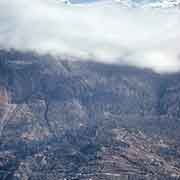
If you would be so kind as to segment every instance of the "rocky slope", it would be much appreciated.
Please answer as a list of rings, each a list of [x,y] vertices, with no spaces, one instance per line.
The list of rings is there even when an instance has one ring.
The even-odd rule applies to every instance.
[[[141,180],[162,180],[166,179],[171,180],[177,180],[180,176],[180,152],[179,135],[180,125],[179,121],[180,115],[180,74],[166,75],[157,74],[149,70],[130,67],[100,64],[93,62],[73,62],[54,58],[48,55],[41,56],[34,53],[22,53],[11,50],[12,51],[0,51],[0,179],[5,180],[78,180]]]

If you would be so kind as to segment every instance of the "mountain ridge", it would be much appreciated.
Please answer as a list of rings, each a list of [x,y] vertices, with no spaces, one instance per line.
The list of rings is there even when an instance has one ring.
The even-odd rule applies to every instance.
[[[180,1],[178,0],[156,0],[148,1],[144,0],[140,1],[132,0],[118,0],[110,1],[106,0],[103,2],[109,2],[113,3],[114,2],[121,5],[125,7],[134,8],[175,8],[175,7],[179,8],[180,6]],[[62,2],[68,5],[69,3],[69,5],[78,4],[89,3],[102,2],[100,1],[95,0],[89,1],[84,0],[80,1],[76,0],[77,1],[66,0],[62,0]]]
[[[121,180],[138,179],[149,180],[158,179],[179,180],[180,174],[180,165],[179,132],[180,128],[179,124],[180,110],[179,106],[180,98],[179,83],[180,73],[172,74],[159,74],[149,70],[125,66],[109,65],[93,62],[70,61],[54,58],[48,55],[39,55],[34,53],[13,51],[0,51],[0,86],[3,91],[0,95],[6,95],[11,100],[2,105],[0,123],[1,136],[0,137],[0,165],[1,169],[0,173],[0,177],[9,180],[22,180],[26,179],[37,180],[66,180],[91,180],[110,180],[114,179]]]

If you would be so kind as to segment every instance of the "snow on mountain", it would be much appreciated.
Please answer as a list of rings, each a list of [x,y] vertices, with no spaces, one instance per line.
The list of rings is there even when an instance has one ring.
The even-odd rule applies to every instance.
[[[148,7],[153,8],[165,8],[180,7],[180,0],[114,0],[114,2],[123,5],[121,6],[129,7],[133,7],[150,8]],[[112,2],[112,0],[62,0],[60,1],[66,4],[80,4],[85,3],[100,2],[104,1],[108,2]]]
[[[145,3],[143,7],[152,7],[159,8],[157,7],[162,8],[167,8],[176,7],[180,7],[180,0],[162,0],[154,2],[153,2],[146,4]]]
[[[149,8],[147,7],[156,8],[165,8],[180,7],[180,0],[165,0],[149,1],[143,1],[127,0],[115,0],[115,2],[121,3],[123,5],[129,7],[136,7]]]

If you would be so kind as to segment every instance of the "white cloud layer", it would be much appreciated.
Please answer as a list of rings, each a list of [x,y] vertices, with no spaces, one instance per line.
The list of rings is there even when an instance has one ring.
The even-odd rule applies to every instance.
[[[0,0],[0,47],[5,49],[14,48],[18,50],[34,50],[40,53],[49,53],[60,56],[66,57],[71,57],[72,59],[93,60],[109,63],[116,63],[132,65],[139,67],[151,68],[159,72],[174,72],[180,70],[180,10],[176,9],[132,9],[124,8],[115,3],[109,3],[106,1],[98,3],[79,5],[66,5],[56,0]]]

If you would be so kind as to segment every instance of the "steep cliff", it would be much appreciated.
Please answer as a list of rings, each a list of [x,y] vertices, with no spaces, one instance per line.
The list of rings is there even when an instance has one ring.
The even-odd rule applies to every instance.
[[[144,180],[157,179],[161,180],[168,179],[179,179],[180,175],[180,153],[179,136],[180,125],[179,121],[180,113],[180,87],[179,80],[180,74],[158,74],[146,69],[140,69],[132,67],[109,65],[92,62],[73,62],[51,57],[50,55],[40,55],[30,52],[22,53],[11,50],[0,52],[0,161],[0,179],[7,180],[41,180],[82,179],[105,180],[146,179]]]

